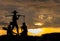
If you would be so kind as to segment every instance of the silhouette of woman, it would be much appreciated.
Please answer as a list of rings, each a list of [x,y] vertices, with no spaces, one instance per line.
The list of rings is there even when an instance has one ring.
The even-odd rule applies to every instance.
[[[24,22],[21,28],[23,30],[21,34],[23,36],[27,36],[27,27],[25,23],[26,22]]]

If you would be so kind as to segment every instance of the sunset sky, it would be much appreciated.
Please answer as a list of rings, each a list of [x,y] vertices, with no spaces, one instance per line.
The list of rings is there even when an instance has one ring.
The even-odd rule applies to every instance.
[[[60,27],[60,0],[0,0],[0,26],[7,26],[11,20],[13,18],[10,16],[11,17],[6,17],[7,15],[11,15],[13,11],[16,10],[18,13],[17,14],[25,15],[25,21],[28,27],[28,29],[35,29],[43,27],[47,27],[45,28],[50,27],[54,28],[55,26],[55,28]],[[23,21],[23,19],[21,16],[20,19],[18,21],[19,27]],[[1,30],[2,28],[3,27],[0,28]]]

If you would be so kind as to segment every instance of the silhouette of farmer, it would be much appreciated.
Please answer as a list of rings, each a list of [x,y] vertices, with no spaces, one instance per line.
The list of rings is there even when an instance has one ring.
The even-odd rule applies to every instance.
[[[15,26],[17,30],[17,34],[19,34],[18,28],[19,29],[17,22],[18,18],[19,20],[20,15],[16,15],[17,11],[16,13],[16,9],[13,13],[12,22],[12,30],[13,30]]]

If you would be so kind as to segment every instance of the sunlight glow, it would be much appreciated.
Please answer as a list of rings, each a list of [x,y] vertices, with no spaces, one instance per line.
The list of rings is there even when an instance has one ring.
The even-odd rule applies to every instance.
[[[35,23],[34,25],[42,26],[44,24],[42,23]]]
[[[42,36],[44,34],[57,32],[60,33],[60,27],[42,27],[44,28],[40,28],[30,29],[29,28],[27,34],[30,36]],[[0,30],[0,37],[2,35],[6,35],[6,33],[7,35],[6,30]],[[20,28],[19,30],[20,34],[22,32]],[[12,30],[15,32],[16,34],[16,30]]]
[[[29,29],[28,32],[30,32],[34,34],[37,34],[43,30],[41,29]]]

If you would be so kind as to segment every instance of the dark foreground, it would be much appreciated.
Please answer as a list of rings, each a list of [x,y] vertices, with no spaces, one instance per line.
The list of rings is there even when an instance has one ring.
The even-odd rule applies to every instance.
[[[16,36],[11,36],[3,35],[5,36],[0,36],[0,41],[37,41],[37,40],[39,37],[27,36],[24,37],[15,35]]]
[[[60,41],[60,33],[50,33],[52,34],[47,34],[43,35],[40,37],[27,36],[19,36],[17,35],[13,36],[15,35],[11,36],[5,35],[4,36],[0,36],[0,41]]]

